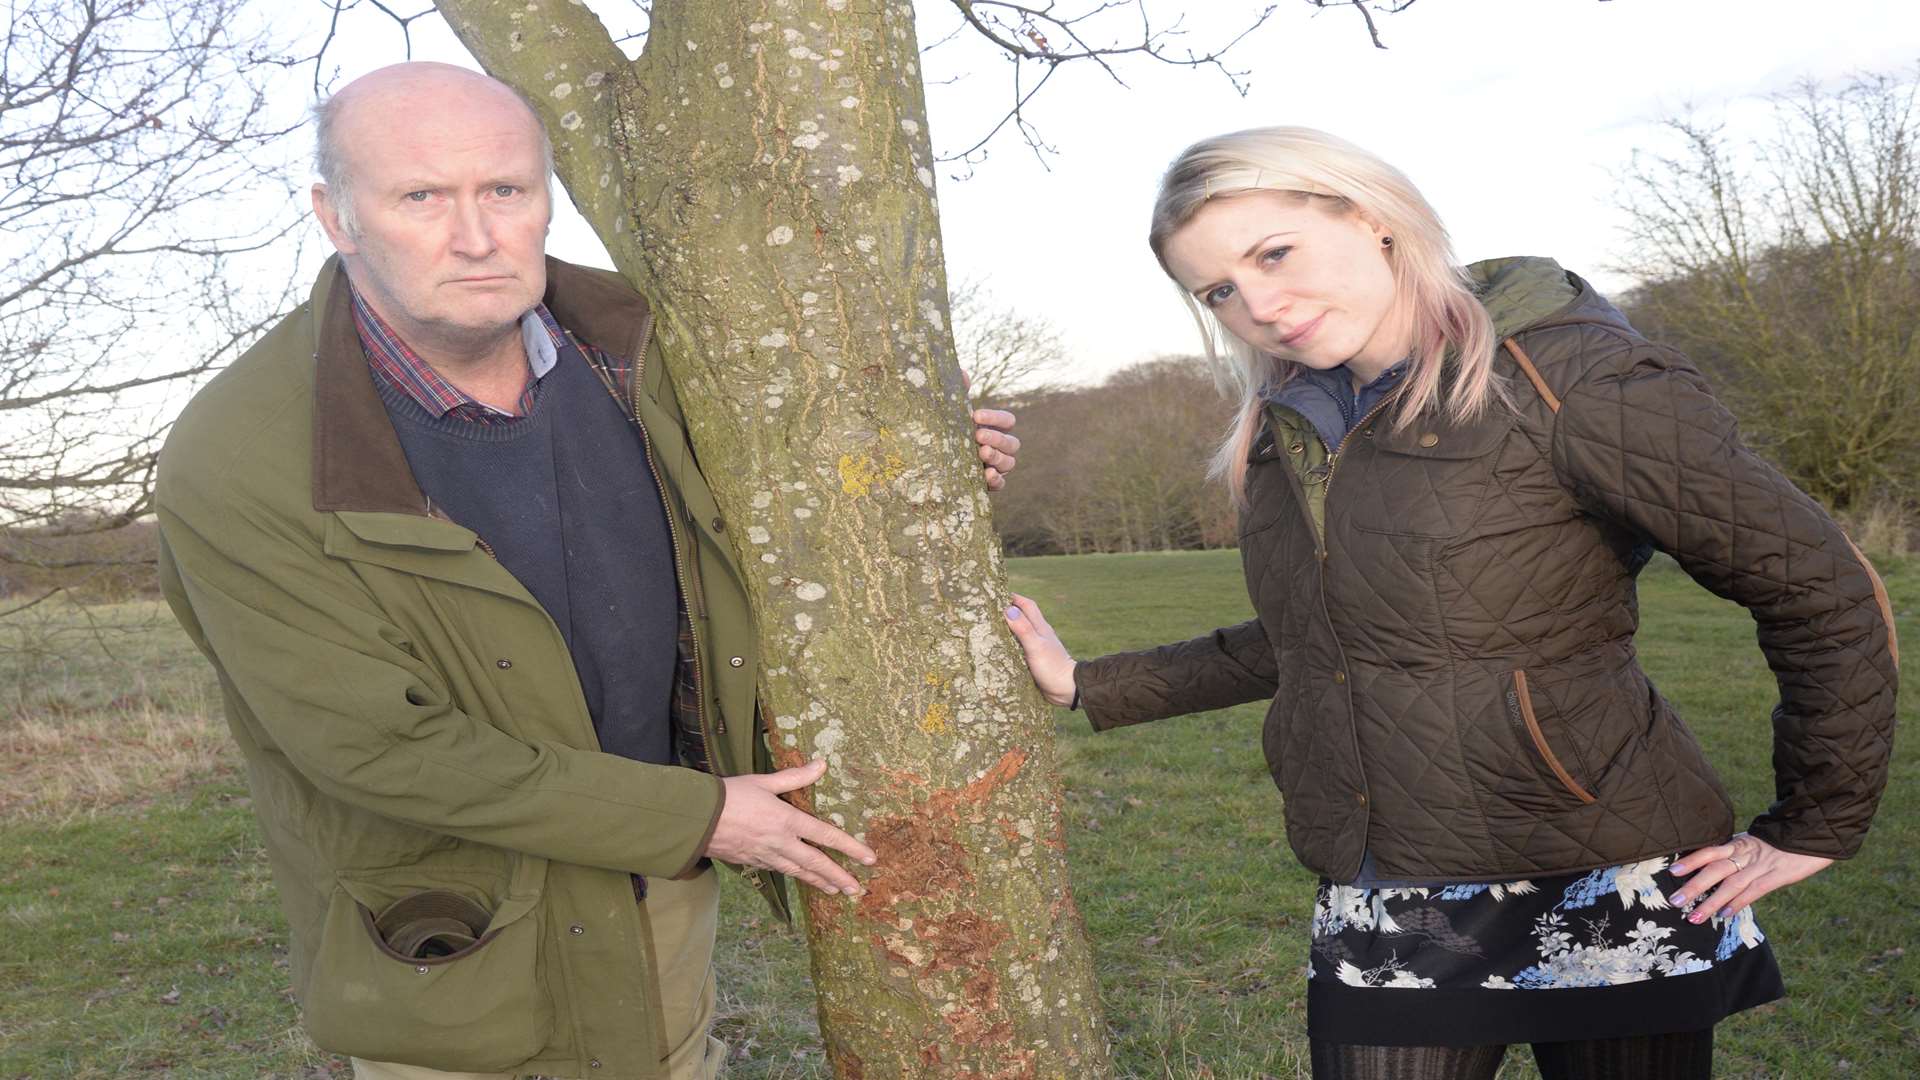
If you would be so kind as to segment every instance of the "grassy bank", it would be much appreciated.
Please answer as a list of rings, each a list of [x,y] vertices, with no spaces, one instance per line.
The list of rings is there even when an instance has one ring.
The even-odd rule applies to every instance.
[[[0,623],[0,1053],[0,1077],[314,1077],[345,1074],[343,1066],[307,1045],[286,994],[285,939],[245,792],[217,717],[211,677],[156,604],[80,609],[43,606]],[[1105,1004],[1124,1076],[1232,1079],[1304,1075],[1302,967],[1313,877],[1294,864],[1282,837],[1279,803],[1258,752],[1259,706],[1093,736],[1078,716],[1060,716],[1075,887],[1094,940]],[[1906,1078],[1920,1058],[1920,961],[1904,952],[1920,934],[1920,811],[1913,802],[1920,757],[1910,736],[1899,748],[1892,787],[1864,855],[1764,902],[1760,919],[1779,949],[1792,997],[1725,1024],[1719,1044],[1720,1076]],[[1771,797],[1767,716],[1774,694],[1747,617],[1660,562],[1644,577],[1642,654],[1655,679],[1689,719],[1746,813]],[[1016,560],[1013,584],[1038,600],[1079,655],[1168,641],[1245,617],[1234,552]],[[749,890],[729,887],[722,912],[722,1033],[735,1047],[731,1077],[788,1080],[826,1076],[813,1030],[803,942],[770,922]],[[1912,641],[1920,571],[1901,569],[1888,582]],[[1517,1054],[1505,1076],[1534,1075]]]

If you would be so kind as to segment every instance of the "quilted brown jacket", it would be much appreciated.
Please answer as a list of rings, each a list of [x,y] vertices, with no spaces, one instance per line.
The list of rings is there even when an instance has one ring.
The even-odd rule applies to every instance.
[[[1721,842],[1735,830],[1733,804],[1693,737],[1636,661],[1636,575],[1655,548],[1668,553],[1701,585],[1748,608],[1781,694],[1773,719],[1777,798],[1748,831],[1785,850],[1843,859],[1857,851],[1887,779],[1895,712],[1897,650],[1885,588],[1822,507],[1743,445],[1734,421],[1685,358],[1642,337],[1585,282],[1543,259],[1477,264],[1483,300],[1510,346],[1496,360],[1513,402],[1465,425],[1427,414],[1396,430],[1390,405],[1374,410],[1331,454],[1302,416],[1276,404],[1253,448],[1239,539],[1255,619],[1189,641],[1085,662],[1075,671],[1083,706],[1098,729],[1271,698],[1262,743],[1283,798],[1289,841],[1303,864],[1337,881],[1354,880],[1368,851],[1381,878],[1453,883],[1567,873]]]

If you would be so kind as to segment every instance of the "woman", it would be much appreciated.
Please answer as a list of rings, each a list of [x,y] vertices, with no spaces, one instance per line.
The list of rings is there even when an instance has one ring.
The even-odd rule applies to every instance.
[[[1048,699],[1085,709],[1097,730],[1271,697],[1263,738],[1296,856],[1322,875],[1312,934],[1308,1024],[1316,1077],[1492,1077],[1508,1043],[1531,1042],[1545,1076],[1707,1077],[1716,1021],[1782,994],[1778,971],[1748,905],[1857,851],[1887,776],[1897,665],[1890,610],[1877,576],[1824,511],[1741,444],[1733,422],[1682,356],[1645,340],[1585,282],[1544,259],[1512,259],[1457,268],[1438,217],[1401,173],[1349,143],[1308,129],[1271,127],[1197,143],[1166,174],[1149,241],[1235,373],[1242,404],[1216,463],[1241,506],[1240,549],[1256,619],[1185,642],[1075,664],[1032,601],[1020,596],[1006,614]],[[1749,608],[1783,696],[1774,716],[1778,801],[1737,834],[1730,800],[1693,739],[1635,661],[1635,575],[1657,547],[1706,587]]]

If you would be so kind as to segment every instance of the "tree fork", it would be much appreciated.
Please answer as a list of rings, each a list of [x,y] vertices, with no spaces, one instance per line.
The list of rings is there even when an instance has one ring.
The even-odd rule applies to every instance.
[[[630,64],[586,7],[557,0],[439,0],[440,9],[484,67],[528,95],[553,133],[560,176],[626,276],[654,301],[665,356],[758,615],[769,741],[781,765],[824,756],[830,765],[808,808],[865,839],[881,856],[858,901],[807,891],[813,972],[827,1053],[841,1079],[931,1076],[1000,1080],[1107,1077],[1108,1053],[1085,936],[1068,882],[1051,714],[1033,689],[1000,612],[1007,594],[953,351],[912,5],[901,0],[655,0],[645,54]]]

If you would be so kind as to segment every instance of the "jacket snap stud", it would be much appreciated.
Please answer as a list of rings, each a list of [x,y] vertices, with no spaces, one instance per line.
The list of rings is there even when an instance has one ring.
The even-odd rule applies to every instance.
[[[1304,444],[1300,442],[1295,442],[1290,445],[1288,449],[1290,454],[1299,454],[1303,452],[1304,448]]]
[[[724,521],[721,517],[715,516],[710,523],[715,532],[719,532],[724,531],[725,525]]]
[[[1435,433],[1424,433],[1419,439],[1419,445],[1425,448],[1430,448],[1438,444],[1439,438]]]
[[[1333,676],[1333,681],[1337,684],[1343,684],[1346,680],[1346,674],[1342,671],[1336,671]]]
[[[1369,427],[1363,431],[1363,436],[1370,439],[1375,436],[1375,428]]]
[[[501,658],[496,661],[496,666],[501,669],[510,669],[513,665],[512,661],[507,658]]]
[[[430,973],[430,968],[425,965],[417,965],[415,969],[418,974],[426,975]]]
[[[740,656],[734,656],[729,658],[729,663],[731,667],[738,668],[744,666],[744,658]]]
[[[1356,793],[1356,799],[1358,804],[1363,805],[1367,804],[1367,796],[1363,793]]]
[[[587,1063],[591,1069],[598,1069],[602,1067],[602,1062],[596,1058],[591,1060]]]
[[[569,926],[569,933],[576,936],[584,935],[585,931],[583,924],[575,923]]]

